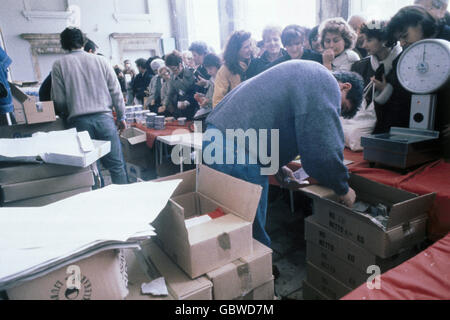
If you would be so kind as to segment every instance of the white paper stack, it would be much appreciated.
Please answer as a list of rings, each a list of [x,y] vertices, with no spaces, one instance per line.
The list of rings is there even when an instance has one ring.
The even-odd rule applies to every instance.
[[[80,194],[43,207],[31,208],[0,208],[0,290],[4,290],[49,273],[64,266],[104,250],[119,248],[139,247],[140,240],[148,238],[155,233],[150,225],[162,210],[181,180],[174,180],[165,182],[145,182],[127,185],[113,185],[90,192]]]
[[[40,132],[35,133],[31,138],[0,139],[0,161],[17,162],[33,162],[31,163],[41,162],[82,167],[86,167],[110,152],[111,144],[109,141],[92,140],[87,131],[81,132],[77,132],[75,128],[67,130],[53,131],[48,133]]]

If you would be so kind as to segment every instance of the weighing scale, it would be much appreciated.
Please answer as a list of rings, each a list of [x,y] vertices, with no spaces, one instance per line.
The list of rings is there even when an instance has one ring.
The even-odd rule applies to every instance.
[[[449,83],[450,73],[450,41],[435,39],[426,39],[415,43],[406,49],[400,58],[397,67],[397,73],[400,84],[407,90],[413,93],[411,103],[411,111],[409,128],[392,127],[389,133],[371,135],[361,138],[361,144],[364,148],[364,159],[373,162],[397,168],[404,169],[430,161],[439,157],[439,131],[435,131],[435,118],[437,103],[437,92]],[[440,106],[447,108],[449,106]]]

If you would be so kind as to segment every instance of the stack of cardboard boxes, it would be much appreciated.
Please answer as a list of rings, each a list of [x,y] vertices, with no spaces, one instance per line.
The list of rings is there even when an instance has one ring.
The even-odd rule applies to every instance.
[[[260,198],[261,187],[232,177],[200,165],[197,169],[158,180],[182,179],[182,181],[163,210],[153,224],[157,234],[157,240],[143,246],[144,255],[165,279],[170,295],[175,299],[231,300],[236,299],[274,300],[274,279],[272,273],[272,251],[252,238],[252,224]]]
[[[431,207],[434,200],[435,194],[429,194],[420,196],[371,181],[360,176],[352,175],[348,184],[356,191],[357,199],[373,205],[382,204],[388,207],[389,214],[385,226],[381,227],[375,223],[370,215],[357,212],[340,204],[337,197],[331,190],[318,186],[312,186],[304,189],[313,199],[314,206],[312,215],[305,220],[305,236],[307,243],[307,278],[303,285],[303,294],[305,299],[339,299],[366,282],[375,284],[375,277],[378,270],[382,273],[398,265],[412,257],[416,252],[413,247],[424,241],[426,237],[427,212]]]
[[[80,193],[90,191],[94,183],[94,178],[93,173],[90,167],[84,168],[69,166],[46,164],[22,164],[6,165],[4,164],[0,166],[0,206],[7,207],[34,207],[43,206],[72,196]]]

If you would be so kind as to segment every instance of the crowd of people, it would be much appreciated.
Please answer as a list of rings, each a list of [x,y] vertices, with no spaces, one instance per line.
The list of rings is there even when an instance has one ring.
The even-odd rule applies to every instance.
[[[192,118],[198,109],[212,109],[231,91],[240,84],[283,62],[295,59],[314,61],[321,64],[331,71],[350,71],[358,73],[364,80],[365,98],[362,108],[367,108],[371,103],[376,115],[376,122],[371,133],[386,133],[392,126],[407,127],[409,123],[409,115],[410,94],[403,89],[396,76],[396,66],[402,51],[415,42],[427,38],[438,38],[450,40],[450,31],[446,0],[429,1],[425,0],[416,0],[412,6],[402,8],[390,21],[378,20],[366,20],[363,16],[355,15],[346,21],[342,18],[332,18],[311,29],[298,25],[289,25],[283,29],[279,26],[267,26],[262,33],[262,41],[256,42],[250,33],[243,30],[237,31],[230,36],[222,54],[217,55],[203,42],[193,42],[187,51],[181,52],[175,51],[162,57],[156,56],[135,61],[138,72],[133,71],[128,60],[124,61],[124,67],[114,66],[127,104],[145,104],[147,108],[161,115]]]
[[[417,41],[432,38],[450,40],[448,0],[416,0],[413,5],[402,8],[389,21],[367,20],[360,16],[353,16],[347,21],[341,18],[328,19],[310,30],[300,25],[289,25],[283,29],[278,26],[267,26],[262,33],[262,40],[256,43],[250,32],[241,30],[231,34],[222,54],[217,55],[203,41],[193,42],[186,52],[174,51],[162,57],[141,58],[135,61],[136,72],[130,60],[125,60],[122,66],[111,66],[107,60],[96,54],[97,45],[86,40],[80,29],[67,27],[61,34],[61,46],[68,52],[53,65],[52,72],[41,87],[42,100],[53,100],[56,112],[66,120],[69,126],[88,132],[95,139],[111,141],[111,152],[101,160],[110,173],[114,184],[127,183],[126,171],[116,125],[121,130],[126,127],[125,106],[140,104],[161,115],[193,119],[197,111],[204,109],[211,112],[206,122],[208,128],[224,132],[228,129],[278,129],[280,136],[279,164],[281,168],[275,175],[282,182],[286,176],[296,180],[292,173],[284,166],[299,154],[302,158],[302,165],[311,177],[334,190],[344,204],[351,207],[355,199],[355,193],[348,185],[348,172],[343,163],[343,121],[362,118],[358,114],[371,111],[374,115],[373,126],[368,133],[385,133],[392,127],[409,127],[411,94],[402,87],[397,77],[396,68],[403,51]],[[263,189],[254,224],[254,237],[270,247],[270,239],[265,230],[267,204],[268,178],[259,172],[263,165],[247,163],[249,150],[245,149],[246,163],[225,164],[221,163],[211,164],[215,169],[260,185]],[[7,88],[0,87],[0,110],[12,110],[11,98]],[[0,50],[0,79],[2,83],[11,60]],[[450,119],[438,119],[437,128],[445,137],[450,131]],[[204,141],[204,149],[210,141]]]

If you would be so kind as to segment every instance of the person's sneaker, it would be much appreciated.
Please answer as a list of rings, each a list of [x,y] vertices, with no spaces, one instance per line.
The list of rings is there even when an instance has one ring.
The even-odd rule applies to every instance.
[[[280,273],[276,265],[273,264],[272,266],[274,279],[277,280],[279,278],[280,274]]]

